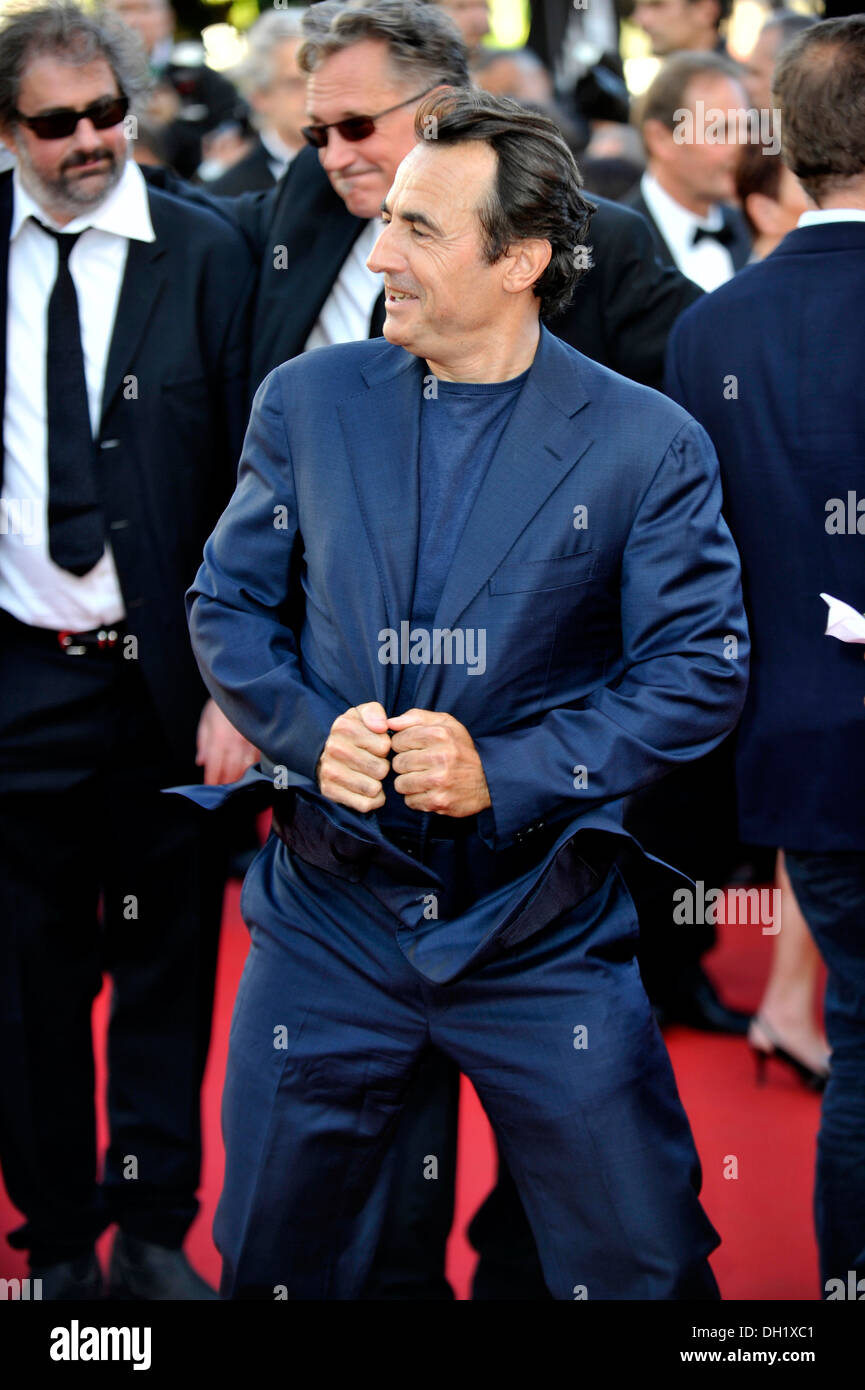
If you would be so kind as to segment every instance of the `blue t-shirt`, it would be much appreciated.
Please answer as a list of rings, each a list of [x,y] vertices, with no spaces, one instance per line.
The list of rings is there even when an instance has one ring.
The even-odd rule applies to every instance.
[[[419,530],[415,586],[410,620],[412,632],[421,627],[430,630],[455,552],[484,478],[529,372],[503,382],[480,384],[436,380],[436,396],[421,401],[419,449]],[[384,783],[389,805],[379,813],[386,824],[419,824],[421,813],[406,809],[403,799],[393,792],[392,776]],[[414,706],[414,692],[422,667],[410,664],[403,665],[395,707],[398,714]]]
[[[419,457],[419,536],[412,624],[431,626],[456,549],[485,475],[494,456],[528,371],[515,378],[490,384],[437,381],[437,397],[422,400]]]

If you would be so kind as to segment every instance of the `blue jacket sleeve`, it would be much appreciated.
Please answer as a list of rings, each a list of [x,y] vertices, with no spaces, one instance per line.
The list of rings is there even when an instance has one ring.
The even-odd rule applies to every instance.
[[[708,753],[736,724],[746,693],[749,646],[738,554],[721,512],[721,491],[717,459],[707,435],[695,421],[688,421],[680,428],[641,499],[622,554],[620,604],[623,666],[613,682],[595,691],[575,708],[555,708],[534,726],[476,740],[490,792],[491,808],[482,814],[478,829],[497,850],[509,846],[519,832],[542,821],[561,821],[629,795],[676,766]]]
[[[193,649],[208,691],[235,727],[275,764],[314,780],[316,766],[334,718],[339,713],[305,684],[295,634],[284,620],[292,554],[298,535],[298,517],[290,454],[276,373],[271,373],[257,390],[244,443],[234,495],[206,545],[203,562],[186,599]]]

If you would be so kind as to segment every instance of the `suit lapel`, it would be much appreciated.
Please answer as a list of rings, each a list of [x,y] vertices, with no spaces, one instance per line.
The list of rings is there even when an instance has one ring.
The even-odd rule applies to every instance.
[[[150,243],[130,240],[106,368],[102,404],[102,416],[104,420],[122,386],[126,375],[135,375],[135,356],[145,330],[168,280],[168,263],[166,257],[166,242],[160,234],[161,217],[150,199],[151,214],[156,240]]]
[[[729,243],[729,251],[734,270],[739,271],[747,263],[752,249],[752,244],[745,222],[734,209],[721,205],[724,224],[730,228],[735,238]]]
[[[671,251],[642,194],[638,192],[629,205],[643,216],[650,228],[659,258],[664,265],[676,267],[676,263]]]
[[[495,455],[486,472],[456,550],[434,620],[436,628],[453,628],[467,607],[501,563],[542,505],[592,443],[592,436],[578,426],[574,418],[589,400],[569,351],[547,329],[542,329],[538,351]],[[415,698],[434,676],[440,676],[429,667],[421,671]]]
[[[9,244],[13,206],[13,186],[11,170],[2,180],[0,187],[0,329],[0,411],[0,490],[2,486],[5,454],[4,436],[6,376],[6,354]]]
[[[253,373],[255,385],[275,366],[301,352],[346,259],[367,222],[352,215],[330,185],[314,151],[301,151],[284,175],[265,239],[254,317],[253,338]]]
[[[419,418],[426,364],[397,347],[383,352],[363,373],[368,389],[339,403],[337,407],[359,503],[360,513],[374,557],[384,602],[386,625],[400,633],[400,623],[411,617],[418,539],[418,468]],[[400,677],[400,666],[389,664],[378,667],[385,677],[384,708],[391,708]]]

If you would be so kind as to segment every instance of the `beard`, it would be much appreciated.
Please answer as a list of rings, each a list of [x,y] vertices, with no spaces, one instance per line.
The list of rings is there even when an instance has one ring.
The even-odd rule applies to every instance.
[[[63,162],[56,176],[50,178],[37,171],[24,144],[16,140],[16,149],[22,182],[29,193],[40,205],[71,218],[98,206],[117,185],[122,177],[125,161],[106,146],[88,154],[74,153]],[[97,159],[106,160],[106,168],[97,173],[76,176],[74,171],[83,165]]]

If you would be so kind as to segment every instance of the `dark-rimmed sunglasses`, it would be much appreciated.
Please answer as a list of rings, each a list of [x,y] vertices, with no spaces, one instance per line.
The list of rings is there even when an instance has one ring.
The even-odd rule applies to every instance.
[[[25,125],[42,141],[69,137],[74,133],[81,119],[88,119],[95,129],[102,130],[118,125],[125,117],[129,108],[129,97],[122,95],[115,98],[102,98],[81,111],[65,108],[34,116],[28,116],[16,110],[12,113],[15,120]]]
[[[336,129],[344,140],[350,142],[358,142],[371,136],[375,129],[375,122],[384,116],[411,104],[432,92],[435,87],[431,87],[426,90],[372,116],[356,116],[328,124],[314,124],[302,128],[301,132],[308,144],[316,148],[327,147],[329,129]]]

